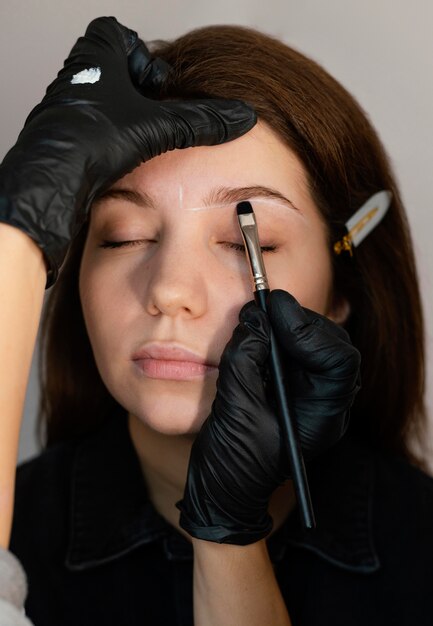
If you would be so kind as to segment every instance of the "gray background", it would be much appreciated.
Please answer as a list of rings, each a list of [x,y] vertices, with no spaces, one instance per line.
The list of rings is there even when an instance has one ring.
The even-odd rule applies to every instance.
[[[433,3],[429,0],[366,0],[356,2],[349,0],[304,0],[297,2],[289,0],[220,0],[211,2],[200,0],[125,0],[118,2],[111,0],[16,0],[12,3],[2,0],[0,8],[0,78],[1,98],[0,135],[0,159],[14,142],[29,111],[42,98],[46,86],[53,79],[76,39],[83,33],[88,22],[99,15],[114,15],[124,24],[137,30],[144,40],[175,37],[196,26],[214,23],[231,23],[252,26],[278,37],[317,60],[353,93],[370,116],[392,158],[407,207],[417,255],[427,324],[429,361],[428,380],[428,402],[431,415],[433,406],[433,325],[430,318],[433,307],[433,193],[432,189],[433,139],[432,113],[433,109]],[[34,359],[28,390],[20,447],[20,460],[29,457],[37,451],[34,434],[38,393],[36,363]],[[432,428],[428,439],[433,441]],[[433,451],[430,456],[433,472]]]

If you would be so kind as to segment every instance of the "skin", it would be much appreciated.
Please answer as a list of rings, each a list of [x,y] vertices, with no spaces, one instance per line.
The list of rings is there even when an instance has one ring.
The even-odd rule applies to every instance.
[[[330,249],[325,225],[310,195],[302,163],[268,126],[260,122],[249,133],[230,143],[212,147],[198,147],[166,153],[142,165],[116,183],[112,188],[146,193],[152,197],[154,206],[145,208],[124,197],[106,197],[93,206],[80,272],[80,294],[85,321],[99,371],[109,391],[129,413],[129,428],[153,502],[157,510],[180,531],[175,502],[182,498],[191,446],[195,435],[208,415],[214,396],[220,356],[238,321],[238,313],[244,303],[252,299],[252,281],[244,253],[227,247],[227,243],[242,243],[235,211],[236,203],[213,202],[206,208],[204,200],[215,188],[265,186],[278,191],[291,201],[292,207],[280,200],[253,201],[262,246],[276,245],[276,251],[263,253],[271,288],[286,289],[303,305],[342,323],[348,312],[347,303],[333,296]],[[131,358],[136,350],[148,341],[174,341],[202,356],[215,369],[205,376],[191,380],[154,379],[137,372]],[[294,505],[293,491],[289,482],[274,493],[269,507],[277,529]],[[113,249],[99,247],[103,240],[136,240],[137,245]]]
[[[253,202],[262,246],[277,245],[275,252],[265,252],[264,257],[271,288],[288,290],[305,306],[339,321],[342,307],[333,303],[331,262],[325,226],[310,196],[302,164],[268,127],[260,123],[244,137],[220,146],[174,150],[142,165],[116,183],[115,188],[144,192],[152,197],[156,208],[144,208],[125,198],[106,198],[93,207],[80,273],[80,293],[86,325],[101,376],[113,396],[136,418],[159,433],[167,435],[195,434],[207,416],[215,393],[216,370],[206,377],[191,381],[158,380],[135,375],[130,359],[137,348],[150,341],[174,341],[204,357],[215,368],[237,322],[239,310],[252,296],[252,283],[244,253],[227,247],[227,243],[243,243],[235,214],[236,202],[204,209],[204,200],[212,190],[222,187],[249,187],[260,184],[277,190],[292,201],[295,209],[273,200]],[[99,246],[103,240],[136,240],[137,245],[105,250]]]
[[[4,223],[0,223],[0,297],[2,304],[0,308],[0,404],[2,411],[0,422],[0,547],[8,547],[12,518],[15,477],[20,428],[30,367],[42,308],[47,271],[41,250],[33,240],[19,229]]]
[[[80,272],[80,295],[86,324],[97,365],[106,386],[119,403],[128,410],[131,436],[140,460],[152,500],[159,512],[178,528],[178,511],[173,504],[182,497],[192,440],[208,415],[215,395],[216,367],[205,376],[190,380],[171,380],[150,378],[137,371],[131,357],[140,347],[151,341],[173,341],[205,358],[210,365],[217,366],[224,348],[238,322],[238,313],[244,303],[252,299],[252,283],[244,252],[231,249],[228,244],[242,244],[234,203],[215,201],[215,190],[222,187],[237,188],[262,185],[277,191],[290,201],[262,199],[253,203],[262,246],[276,246],[275,251],[263,253],[271,288],[284,289],[292,293],[302,305],[340,322],[347,315],[346,304],[333,297],[331,259],[325,224],[311,197],[302,163],[268,126],[260,122],[246,135],[225,145],[172,151],[143,164],[114,185],[113,189],[129,190],[150,196],[153,208],[138,206],[135,199],[114,196],[104,198],[93,206]],[[294,504],[290,486],[285,485],[283,495],[274,494],[274,517],[277,528]],[[100,247],[103,240],[134,241],[134,245],[112,249]]]
[[[301,304],[342,323],[349,312],[347,303],[332,293],[332,267],[326,227],[310,195],[303,165],[268,126],[259,122],[248,134],[225,145],[172,151],[147,162],[116,183],[110,195],[93,205],[80,272],[79,288],[86,326],[100,374],[110,392],[128,412],[131,438],[141,464],[150,497],[157,511],[192,542],[194,555],[193,583],[194,619],[197,626],[258,626],[264,624],[290,626],[291,622],[267,551],[265,539],[246,546],[226,545],[193,539],[179,527],[175,503],[183,497],[189,457],[194,437],[208,415],[216,392],[217,367],[223,350],[237,324],[239,309],[252,298],[252,283],[244,252],[232,249],[242,241],[235,211],[236,201],[252,199],[262,246],[275,246],[275,250],[263,255],[271,288],[282,288],[292,293]],[[151,378],[138,369],[131,357],[144,343],[173,341],[201,356],[213,368],[201,377],[185,380]],[[259,186],[271,188],[289,200],[257,201],[247,195],[228,202],[215,197],[215,189]],[[274,492],[268,505],[276,531],[296,504],[290,480]],[[100,247],[104,240],[137,242],[133,245],[113,249]],[[130,192],[150,195],[152,208],[140,206]]]

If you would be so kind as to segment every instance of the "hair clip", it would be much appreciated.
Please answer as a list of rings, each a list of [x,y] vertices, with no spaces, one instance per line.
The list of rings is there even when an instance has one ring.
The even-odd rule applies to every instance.
[[[348,251],[353,257],[353,246],[358,246],[383,218],[387,211],[391,203],[392,195],[391,191],[383,190],[370,197],[367,201],[345,224],[348,232],[343,238],[334,244],[334,252],[338,255],[344,251]]]

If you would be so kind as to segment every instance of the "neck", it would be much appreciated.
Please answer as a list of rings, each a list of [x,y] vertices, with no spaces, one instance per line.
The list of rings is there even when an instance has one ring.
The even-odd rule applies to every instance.
[[[179,525],[179,510],[175,507],[175,503],[182,499],[187,476],[188,465],[191,449],[194,439],[194,435],[166,435],[153,430],[136,417],[130,414],[128,420],[131,439],[138,456],[151,501],[155,508],[162,517],[190,541],[191,537]],[[295,506],[295,498],[292,481],[281,486],[272,494],[269,505],[268,510],[274,521],[272,533],[280,527]]]

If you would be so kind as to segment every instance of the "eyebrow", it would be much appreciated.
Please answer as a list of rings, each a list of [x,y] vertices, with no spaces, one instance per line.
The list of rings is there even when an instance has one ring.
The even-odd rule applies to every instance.
[[[292,209],[299,210],[293,203],[293,202],[277,190],[265,186],[257,185],[248,187],[232,188],[222,187],[212,190],[203,200],[204,206],[211,206],[216,204],[237,203],[254,198],[265,198],[278,200],[286,204]]]
[[[116,188],[111,188],[104,192],[104,193],[94,200],[93,206],[101,204],[108,199],[114,199],[125,200],[143,208],[147,208],[156,209],[155,203],[150,195],[143,191],[139,191],[130,189]]]
[[[284,203],[290,208],[299,211],[293,202],[276,189],[260,185],[241,187],[236,188],[220,187],[214,189],[202,199],[203,207],[211,207],[215,205],[222,204],[237,203],[255,198],[265,198],[277,200]],[[119,199],[128,201],[142,208],[157,209],[155,201],[149,194],[144,191],[120,188],[111,188],[94,201],[93,205],[97,205],[108,199]]]

